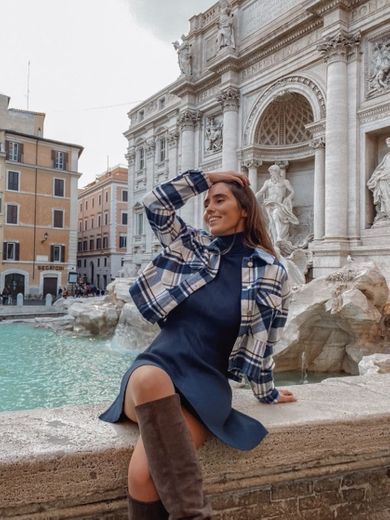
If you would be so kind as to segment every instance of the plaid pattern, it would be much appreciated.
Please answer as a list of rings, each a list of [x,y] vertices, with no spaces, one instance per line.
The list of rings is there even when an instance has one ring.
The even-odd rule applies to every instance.
[[[147,217],[153,230],[163,247],[163,252],[147,265],[142,273],[130,288],[130,293],[137,307],[145,319],[153,323],[163,321],[172,309],[194,292],[215,278],[219,268],[220,254],[214,238],[206,231],[193,228],[185,223],[176,213],[188,199],[205,191],[209,188],[206,176],[201,171],[191,170],[155,187],[143,200]],[[244,374],[248,379],[255,395],[261,402],[270,403],[277,402],[279,394],[273,383],[273,348],[287,319],[289,288],[286,271],[282,264],[270,254],[259,248],[249,257],[243,259],[242,273],[241,320],[240,330],[229,359],[229,377],[239,381]]]

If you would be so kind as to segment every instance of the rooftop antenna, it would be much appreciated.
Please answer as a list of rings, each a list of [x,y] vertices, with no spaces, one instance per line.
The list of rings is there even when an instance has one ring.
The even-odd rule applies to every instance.
[[[28,64],[27,79],[27,93],[26,98],[27,96],[27,110],[29,110],[30,98],[30,60],[28,60]]]

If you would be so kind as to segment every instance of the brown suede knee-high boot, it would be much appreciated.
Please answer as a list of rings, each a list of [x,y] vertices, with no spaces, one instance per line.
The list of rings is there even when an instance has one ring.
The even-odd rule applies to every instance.
[[[168,514],[163,505],[161,501],[149,502],[141,502],[136,500],[129,496],[128,497],[128,520],[168,520]]]
[[[182,412],[179,396],[175,394],[164,398],[139,405],[135,408],[139,426],[148,461],[150,472],[160,498],[169,514],[169,520],[211,520],[212,511],[203,494],[201,470],[196,450]]]

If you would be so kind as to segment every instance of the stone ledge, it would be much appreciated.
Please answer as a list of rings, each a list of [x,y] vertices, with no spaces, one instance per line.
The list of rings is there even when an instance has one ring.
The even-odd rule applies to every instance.
[[[228,448],[214,439],[207,442],[200,453],[204,471],[206,491],[212,496],[218,520],[273,516],[283,510],[284,518],[335,518],[329,511],[353,505],[359,496],[365,505],[360,514],[369,509],[372,519],[374,514],[366,490],[363,499],[360,491],[349,491],[339,486],[333,497],[327,495],[328,513],[318,516],[325,506],[323,494],[312,492],[315,486],[325,489],[348,474],[364,474],[366,479],[390,466],[390,375],[378,375],[369,377],[352,377],[327,380],[320,384],[297,386],[293,389],[299,399],[297,403],[285,405],[262,405],[256,402],[249,390],[235,390],[235,407],[262,421],[271,432],[259,447],[249,452],[241,452]],[[17,520],[106,519],[125,518],[125,495],[128,461],[138,434],[137,428],[130,424],[111,425],[98,420],[97,416],[105,405],[1,413],[0,434],[0,518]],[[264,497],[272,492],[272,499],[261,504]],[[304,492],[308,487],[312,490],[310,494]],[[390,513],[390,504],[384,514]]]

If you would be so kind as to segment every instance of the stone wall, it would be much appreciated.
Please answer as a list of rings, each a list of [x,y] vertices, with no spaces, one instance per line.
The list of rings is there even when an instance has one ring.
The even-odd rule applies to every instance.
[[[246,453],[231,449],[214,439],[209,440],[200,452],[206,490],[215,508],[215,520],[342,520],[386,520],[390,518],[390,375],[377,375],[370,377],[352,377],[328,380],[320,384],[292,387],[298,398],[297,403],[282,405],[259,405],[248,390],[234,390],[234,406],[264,422],[270,435],[255,449]],[[137,427],[127,424],[110,425],[96,419],[104,405],[5,413],[0,414],[0,518],[10,520],[126,520],[126,494],[127,464],[138,435]]]

